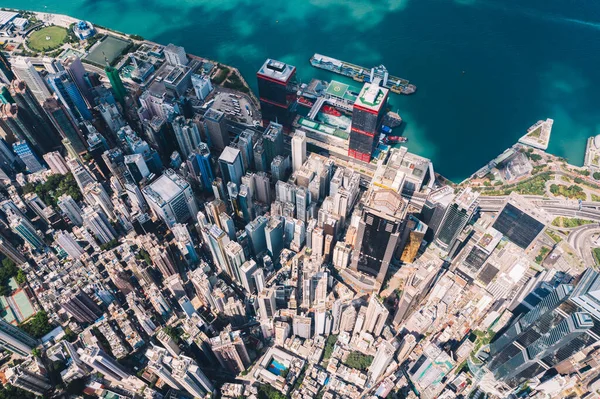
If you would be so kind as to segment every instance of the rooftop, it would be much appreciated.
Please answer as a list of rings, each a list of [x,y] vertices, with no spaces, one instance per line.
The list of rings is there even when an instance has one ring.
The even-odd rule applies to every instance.
[[[169,174],[167,170],[163,175],[162,175],[156,180],[148,186],[144,188],[144,192],[148,193],[150,191],[155,193],[166,202],[168,202],[179,194],[185,187],[185,183],[172,171]]]
[[[231,147],[232,146],[226,146],[220,156],[219,159],[220,162],[224,162],[229,164],[233,164],[240,155],[240,153],[239,149]]]
[[[279,81],[283,83],[287,83],[296,70],[294,66],[289,65],[282,62],[271,59],[267,59],[263,65],[256,74],[261,75],[265,77]]]
[[[354,105],[374,111],[378,113],[386,99],[388,95],[389,90],[378,85],[374,83],[365,83],[359,95],[356,100]]]

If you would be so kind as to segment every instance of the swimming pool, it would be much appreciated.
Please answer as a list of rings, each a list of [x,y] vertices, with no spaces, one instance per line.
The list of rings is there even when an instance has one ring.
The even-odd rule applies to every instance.
[[[281,363],[274,359],[273,359],[271,363],[269,364],[268,369],[270,372],[278,376],[280,376],[283,372],[283,371],[287,370],[287,367]]]

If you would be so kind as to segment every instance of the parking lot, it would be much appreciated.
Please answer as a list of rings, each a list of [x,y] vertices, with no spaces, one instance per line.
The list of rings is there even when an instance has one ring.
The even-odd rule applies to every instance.
[[[226,89],[220,88],[215,88],[216,93],[214,97],[214,103],[212,108],[216,109],[225,113],[227,118],[231,119],[240,123],[251,125],[255,124],[255,120],[260,124],[260,119],[254,106],[247,96],[239,92],[231,92]]]

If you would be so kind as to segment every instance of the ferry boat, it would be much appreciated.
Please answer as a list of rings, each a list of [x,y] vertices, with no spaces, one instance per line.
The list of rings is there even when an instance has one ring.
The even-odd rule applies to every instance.
[[[339,111],[335,108],[331,106],[327,105],[324,105],[322,109],[323,113],[334,116],[338,117],[341,116],[341,112]]]
[[[418,88],[406,79],[400,78],[389,74],[385,66],[381,65],[373,68],[367,68],[329,57],[319,54],[315,54],[310,58],[310,62],[313,67],[325,70],[345,76],[359,82],[371,82],[376,78],[381,79],[383,87],[390,89],[394,93],[407,95],[415,93]]]

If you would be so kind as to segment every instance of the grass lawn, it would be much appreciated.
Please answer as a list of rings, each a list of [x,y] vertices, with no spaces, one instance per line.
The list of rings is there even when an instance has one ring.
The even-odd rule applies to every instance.
[[[594,248],[593,251],[594,258],[597,264],[600,264],[600,248]]]
[[[28,41],[28,45],[32,50],[41,51],[50,51],[59,48],[64,43],[67,36],[67,31],[65,28],[57,26],[48,26],[32,33],[29,37]]]
[[[573,228],[582,226],[588,224],[594,223],[593,221],[589,220],[582,219],[576,218],[558,217],[553,220],[552,225],[558,227]]]

